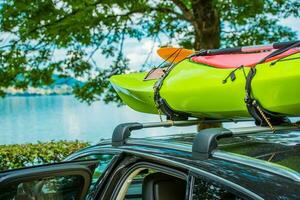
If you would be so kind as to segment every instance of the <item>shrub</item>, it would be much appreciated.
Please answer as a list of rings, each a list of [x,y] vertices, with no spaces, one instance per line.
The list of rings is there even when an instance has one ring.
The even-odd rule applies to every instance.
[[[75,140],[77,141],[61,141],[39,142],[36,144],[28,143],[30,144],[22,144],[4,145],[0,145],[0,170],[5,170],[17,168],[23,168],[21,167],[36,165],[56,162],[60,161],[68,155],[76,151],[89,145],[87,142],[82,142]]]

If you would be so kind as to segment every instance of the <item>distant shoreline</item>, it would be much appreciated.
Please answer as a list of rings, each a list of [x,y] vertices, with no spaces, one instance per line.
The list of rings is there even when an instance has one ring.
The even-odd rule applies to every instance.
[[[43,96],[69,96],[73,95],[72,93],[58,94],[54,93],[52,94],[6,94],[6,97],[28,97]]]
[[[9,87],[5,89],[6,95],[11,97],[12,96],[28,97],[31,96],[49,96],[68,95],[72,95],[73,91],[73,87],[76,85],[80,85],[83,83],[73,78],[61,78],[57,75],[53,75],[53,77],[54,83],[48,86],[36,87],[29,86],[29,87],[24,90],[15,88],[13,87]]]

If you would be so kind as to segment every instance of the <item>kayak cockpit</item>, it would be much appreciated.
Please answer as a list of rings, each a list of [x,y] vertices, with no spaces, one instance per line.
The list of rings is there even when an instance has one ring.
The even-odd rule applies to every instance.
[[[269,52],[249,53],[245,53],[225,54],[215,55],[199,56],[195,56],[191,58],[191,60],[197,63],[199,63],[211,66],[217,68],[237,68],[241,66],[248,67],[252,67],[254,66],[264,58],[271,54],[274,51],[267,51]],[[266,60],[266,62],[268,62],[286,57],[293,54],[298,53],[300,52],[300,48],[293,48],[279,55]]]

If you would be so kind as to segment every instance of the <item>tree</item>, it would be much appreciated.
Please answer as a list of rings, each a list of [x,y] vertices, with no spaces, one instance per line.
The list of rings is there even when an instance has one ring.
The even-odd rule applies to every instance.
[[[101,99],[107,102],[119,99],[109,86],[108,77],[114,74],[124,73],[128,68],[128,60],[123,53],[124,41],[131,37],[140,40],[146,37],[155,40],[159,39],[162,35],[166,35],[170,40],[175,38],[179,45],[197,50],[227,46],[246,45],[296,39],[296,33],[289,28],[279,24],[277,20],[292,16],[299,17],[300,2],[296,0],[171,0],[158,1],[154,0],[49,0],[37,1],[33,0],[4,0],[0,5],[0,24],[2,35],[7,35],[7,39],[2,38],[0,50],[0,95],[5,95],[5,88],[12,86],[21,89],[25,89],[29,86],[37,87],[53,83],[52,74],[58,74],[64,77],[74,77],[84,80],[84,84],[74,85],[74,93],[79,99],[89,102]],[[100,53],[112,60],[111,66],[97,66],[93,61],[93,56]],[[67,52],[62,59],[56,59],[52,56],[59,51]]]

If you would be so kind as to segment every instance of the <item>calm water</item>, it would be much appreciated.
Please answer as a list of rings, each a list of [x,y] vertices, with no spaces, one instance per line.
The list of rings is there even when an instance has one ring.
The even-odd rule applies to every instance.
[[[27,143],[31,142],[57,140],[65,139],[66,140],[75,140],[75,139],[87,141],[94,143],[98,142],[102,138],[110,138],[113,130],[116,125],[123,122],[143,122],[158,121],[159,117],[154,115],[139,113],[125,106],[119,107],[113,104],[106,105],[100,102],[96,102],[89,106],[85,103],[81,103],[71,96],[39,96],[37,97],[8,97],[4,99],[0,99],[0,144]],[[147,131],[138,133],[137,136],[149,136],[162,134],[161,129],[148,129]],[[162,133],[167,134],[175,132],[182,132],[182,129],[168,128],[164,128]],[[195,127],[184,129],[188,131],[195,130]]]
[[[72,96],[39,96],[37,97],[8,97],[4,99],[0,99],[0,144],[29,143],[34,143],[38,141],[63,140],[79,140],[88,141],[92,143],[96,143],[102,138],[111,138],[114,127],[120,123],[129,122],[143,122],[160,121],[157,115],[144,114],[135,111],[126,106],[118,107],[113,104],[106,105],[106,104],[99,102],[94,103],[90,106],[84,103],[81,103]],[[191,127],[185,128],[181,127],[179,128],[163,128],[149,129],[136,132],[135,137],[139,137],[189,132],[195,132],[196,127]],[[231,123],[226,123],[224,127],[233,127],[238,125]],[[239,126],[248,126],[254,123],[239,123]]]

